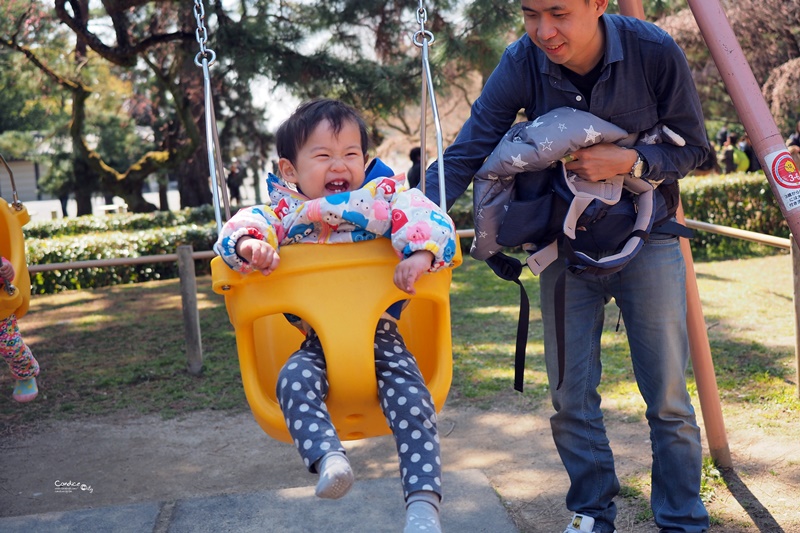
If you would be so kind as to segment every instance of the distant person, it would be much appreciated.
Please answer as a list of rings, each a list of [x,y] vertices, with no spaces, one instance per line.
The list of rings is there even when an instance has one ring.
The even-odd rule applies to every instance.
[[[727,140],[729,134],[727,126],[722,126],[718,131],[715,138],[716,145],[717,151],[721,151]]]
[[[748,157],[748,165],[747,172],[757,172],[761,170],[761,166],[757,155],[748,135],[745,133],[739,142],[738,147]]]
[[[63,219],[68,217],[68,211],[69,193],[60,194],[58,198],[60,203],[62,215]]]
[[[237,205],[241,204],[241,193],[240,193],[244,178],[244,173],[241,169],[237,160],[233,160],[229,173],[226,180],[230,193],[231,202],[235,201]]]
[[[787,148],[792,157],[795,163],[796,169],[800,169],[800,145],[792,145]]]
[[[30,349],[23,340],[19,331],[15,314],[11,313],[8,317],[0,319],[0,354],[8,365],[13,377],[16,381],[12,396],[15,401],[22,403],[34,400],[38,394],[36,377],[39,373],[39,366]],[[7,291],[15,277],[15,272],[11,262],[4,257],[0,257],[0,290]]]
[[[734,133],[729,133],[726,141],[718,155],[718,157],[723,174],[728,174],[738,172],[746,172],[750,165],[750,162],[747,156],[738,146],[739,136]]]
[[[786,146],[788,147],[792,146],[796,146],[800,147],[800,121],[798,121],[796,127],[795,131],[790,135],[786,142]]]
[[[420,181],[420,169],[421,149],[418,147],[413,147],[410,152],[409,155],[412,165],[407,174],[407,177],[409,188],[413,188],[418,186]]]

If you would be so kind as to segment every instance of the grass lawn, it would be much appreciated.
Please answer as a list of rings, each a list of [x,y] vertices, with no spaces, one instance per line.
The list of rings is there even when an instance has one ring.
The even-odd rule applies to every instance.
[[[42,366],[39,399],[23,406],[11,401],[12,379],[7,371],[0,372],[0,430],[4,433],[25,424],[48,418],[67,419],[103,413],[160,413],[164,418],[199,409],[247,409],[235,349],[235,337],[221,297],[211,291],[209,277],[198,278],[198,293],[204,354],[204,373],[198,378],[187,373],[178,279],[33,297],[29,314],[20,320],[20,330]],[[755,405],[765,413],[764,421],[800,409],[796,394],[791,262],[786,254],[760,258],[695,264],[722,400],[727,409],[747,409]],[[455,271],[452,292],[454,379],[448,402],[485,408],[499,406],[527,409],[547,402],[548,386],[544,370],[541,319],[538,302],[538,280],[527,271],[523,279],[532,303],[524,395],[512,390],[514,347],[519,300],[519,287],[496,277],[484,264],[465,257],[465,263]],[[640,416],[642,407],[629,362],[624,325],[616,332],[617,312],[612,301],[607,309],[603,348],[604,365],[603,394],[629,407],[631,416]]]

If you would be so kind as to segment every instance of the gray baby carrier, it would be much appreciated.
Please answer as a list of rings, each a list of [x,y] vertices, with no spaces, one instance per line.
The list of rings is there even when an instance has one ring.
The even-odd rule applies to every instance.
[[[474,257],[485,261],[499,277],[519,284],[521,301],[516,344],[514,389],[522,391],[529,313],[528,297],[520,280],[522,265],[519,260],[502,253],[502,247],[520,247],[529,253],[526,264],[536,276],[558,257],[560,248],[565,258],[567,269],[576,274],[607,276],[623,269],[642,248],[654,228],[661,232],[690,236],[690,231],[672,220],[678,203],[677,190],[673,188],[674,198],[651,182],[622,174],[601,182],[590,182],[566,170],[562,159],[577,149],[607,141],[631,148],[636,144],[654,144],[666,140],[681,147],[684,143],[682,138],[664,126],[658,126],[640,136],[630,135],[620,128],[585,111],[563,107],[537,117],[534,121],[515,124],[504,137],[475,176],[473,187],[475,236],[470,253]],[[564,300],[564,275],[556,284],[556,324],[559,352],[559,387],[563,376]]]

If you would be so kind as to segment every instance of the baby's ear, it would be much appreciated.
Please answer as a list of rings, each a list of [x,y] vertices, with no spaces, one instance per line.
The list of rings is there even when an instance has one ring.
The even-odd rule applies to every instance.
[[[289,159],[285,158],[280,158],[278,164],[279,169],[282,179],[287,182],[297,184],[297,171],[294,165]]]

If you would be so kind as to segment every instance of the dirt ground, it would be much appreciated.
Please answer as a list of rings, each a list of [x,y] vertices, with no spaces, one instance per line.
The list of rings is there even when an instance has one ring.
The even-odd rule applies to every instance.
[[[252,492],[313,485],[316,479],[305,471],[293,447],[267,438],[247,412],[202,411],[166,421],[156,416],[130,417],[96,417],[79,421],[47,423],[21,433],[0,435],[0,516],[14,516],[152,501],[174,501],[191,497]],[[520,413],[513,409],[488,411],[446,406],[439,417],[445,470],[479,469],[485,473],[521,532],[561,532],[570,515],[564,506],[567,479],[550,438],[547,405],[534,412]],[[770,420],[755,426],[749,421],[726,418],[727,434],[734,465],[715,485],[715,495],[708,507],[712,515],[712,532],[800,532],[800,454],[798,450],[800,430],[787,413],[785,420]],[[605,406],[609,432],[623,486],[641,488],[641,493],[619,498],[618,532],[657,532],[652,521],[646,522],[650,450],[646,422],[616,412],[613,403]],[[358,479],[396,477],[396,458],[390,437],[351,442],[347,446]],[[66,481],[84,486],[81,490],[65,488]]]

